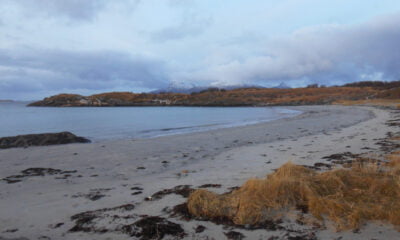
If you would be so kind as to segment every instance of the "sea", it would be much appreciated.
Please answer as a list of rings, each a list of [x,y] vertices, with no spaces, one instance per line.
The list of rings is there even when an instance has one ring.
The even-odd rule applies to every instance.
[[[27,134],[69,131],[79,136],[88,138],[95,142],[119,139],[127,139],[150,138],[167,135],[188,133],[260,123],[284,118],[293,117],[301,113],[300,111],[292,110],[281,107],[27,107],[28,102],[2,102],[0,106],[0,137],[13,136]]]

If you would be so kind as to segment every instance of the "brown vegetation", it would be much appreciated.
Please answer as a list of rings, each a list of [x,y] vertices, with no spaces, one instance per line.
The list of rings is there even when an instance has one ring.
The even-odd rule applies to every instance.
[[[264,179],[250,179],[239,189],[229,193],[219,195],[206,190],[197,190],[190,195],[187,203],[189,212],[195,216],[207,219],[227,219],[238,225],[261,225],[265,222],[278,218],[283,214],[296,209],[311,213],[316,218],[321,220],[325,217],[335,223],[338,230],[357,228],[366,221],[373,220],[380,220],[396,225],[400,225],[400,155],[392,155],[390,163],[381,165],[372,162],[356,161],[350,169],[341,168],[324,172],[320,172],[290,163],[285,164],[274,173],[270,174]]]
[[[392,107],[399,105],[400,93],[400,81],[393,82],[361,82],[349,84],[339,87],[318,87],[318,85],[314,85],[304,88],[285,89],[267,88],[247,88],[228,90],[213,88],[189,94],[175,93],[160,93],[156,94],[150,93],[114,92],[84,96],[73,94],[61,94],[46,98],[44,100],[32,103],[28,106],[60,106],[64,107],[73,106],[265,106],[333,104],[331,103],[351,105],[356,104],[378,105],[382,102],[386,106]]]
[[[204,91],[197,93],[188,94],[168,93],[153,94],[147,93],[138,94],[127,92],[115,92],[92,95],[87,97],[73,94],[62,94],[43,99],[45,100],[32,103],[30,106],[125,106],[161,106],[165,105],[178,106],[259,106],[282,105],[300,105],[329,104],[341,100],[362,100],[371,98],[375,98],[379,94],[383,96],[383,92],[389,90],[384,90],[367,87],[328,87],[324,88],[307,88],[285,89],[249,88],[245,89],[238,89],[227,91]],[[386,96],[393,98],[396,94],[392,92]]]

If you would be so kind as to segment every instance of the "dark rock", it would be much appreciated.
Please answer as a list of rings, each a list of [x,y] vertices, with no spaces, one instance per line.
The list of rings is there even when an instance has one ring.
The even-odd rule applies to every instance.
[[[59,133],[53,133],[35,134],[21,135],[10,137],[6,137],[0,138],[0,149],[13,148],[21,147],[38,146],[57,145],[61,144],[78,143],[88,143],[91,141],[83,137],[79,137],[69,132],[61,132]]]

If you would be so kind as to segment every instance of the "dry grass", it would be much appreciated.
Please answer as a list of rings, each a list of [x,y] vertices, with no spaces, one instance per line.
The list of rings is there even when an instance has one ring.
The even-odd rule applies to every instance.
[[[264,179],[250,179],[239,189],[230,193],[220,195],[204,190],[198,190],[191,194],[188,200],[188,208],[191,214],[199,217],[211,219],[227,218],[240,225],[249,224],[253,225],[260,224],[264,221],[270,220],[297,208],[307,209],[315,217],[322,221],[326,217],[335,223],[338,230],[352,229],[357,228],[363,223],[370,220],[379,220],[391,223],[395,225],[400,225],[400,155],[393,155],[389,164],[379,165],[372,163],[358,162],[349,169],[337,169],[321,173],[291,163],[287,163]]]
[[[389,107],[396,108],[400,109],[400,107],[399,102],[400,104],[400,99],[370,99],[366,100],[339,100],[334,102],[334,104],[338,104],[347,106],[354,105],[359,105],[374,106]]]

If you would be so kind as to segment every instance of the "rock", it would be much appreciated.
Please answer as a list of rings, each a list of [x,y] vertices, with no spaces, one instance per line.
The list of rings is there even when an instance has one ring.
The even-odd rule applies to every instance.
[[[51,133],[37,134],[21,135],[10,137],[6,137],[0,138],[0,149],[13,148],[21,147],[38,146],[56,145],[60,144],[79,143],[88,143],[91,141],[83,137],[79,137],[69,132],[61,132],[59,133]]]

